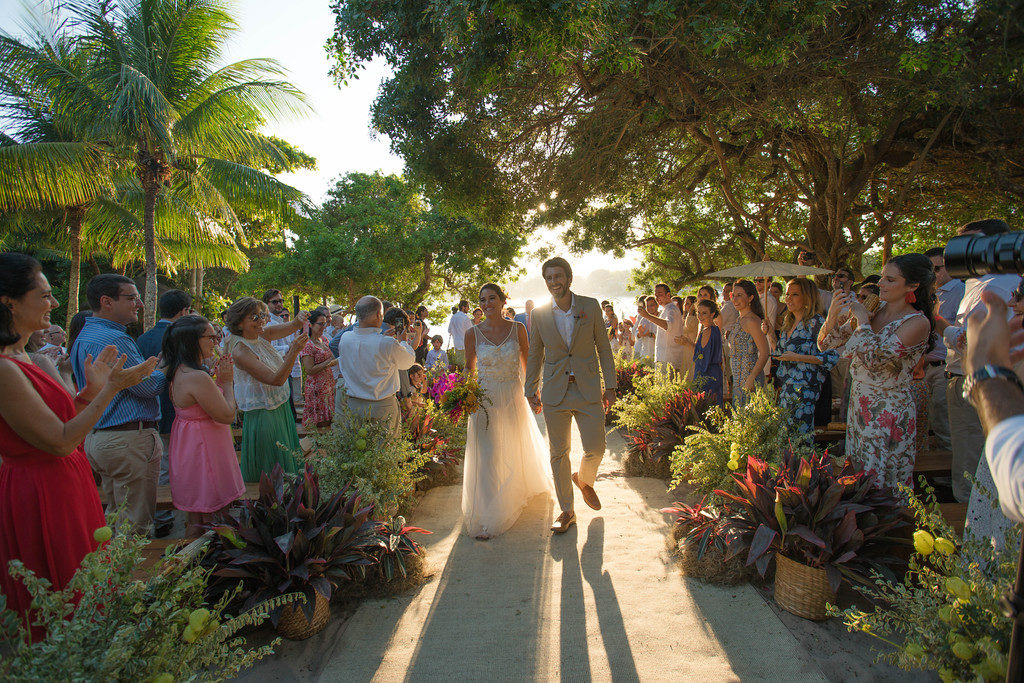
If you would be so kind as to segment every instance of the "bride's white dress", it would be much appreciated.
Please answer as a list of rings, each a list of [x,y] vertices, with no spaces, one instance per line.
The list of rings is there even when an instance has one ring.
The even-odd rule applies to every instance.
[[[491,403],[485,403],[487,415],[482,408],[469,418],[464,474],[462,505],[465,529],[472,536],[501,534],[513,525],[530,498],[542,493],[553,494],[553,485],[548,448],[524,394],[517,326],[513,325],[508,337],[499,346],[489,342],[475,326],[477,370],[481,388]]]

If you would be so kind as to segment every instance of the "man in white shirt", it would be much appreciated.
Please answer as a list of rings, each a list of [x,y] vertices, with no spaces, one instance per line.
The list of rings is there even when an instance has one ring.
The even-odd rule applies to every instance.
[[[952,457],[953,496],[961,503],[969,502],[972,485],[965,474],[974,475],[984,447],[985,435],[976,409],[963,396],[964,372],[961,346],[968,317],[976,311],[984,311],[982,295],[994,296],[1007,303],[1020,280],[1019,275],[987,275],[982,277],[967,279],[964,294],[954,320],[936,318],[935,330],[942,335],[947,350],[946,365],[946,394]],[[1010,227],[1003,221],[996,219],[985,219],[968,223],[959,229],[958,234],[983,234],[990,235],[1008,232]]]
[[[935,346],[925,359],[925,380],[929,394],[929,423],[938,443],[944,449],[951,450],[951,443],[946,390],[945,363],[947,355],[947,350],[941,335],[935,335]],[[965,291],[964,281],[953,279],[945,268],[943,247],[936,247],[924,252],[932,261],[935,275],[936,295],[938,302],[938,316],[947,321],[955,320]]]
[[[455,351],[455,360],[454,364],[459,370],[465,366],[465,333],[473,326],[473,322],[468,314],[470,306],[468,300],[461,300],[458,305],[458,310],[453,314],[448,326],[448,333],[452,339],[453,347]]]
[[[661,282],[655,286],[655,297],[658,304],[662,306],[662,318],[652,314],[643,306],[638,306],[638,316],[651,322],[656,326],[655,349],[655,364],[662,368],[670,366],[679,371],[682,366],[683,353],[687,347],[676,342],[675,337],[683,335],[684,325],[682,314],[678,307],[671,299],[671,290],[667,284]]]
[[[382,334],[383,314],[382,302],[375,297],[365,296],[354,307],[359,326],[342,337],[339,343],[339,361],[345,382],[348,406],[354,412],[386,423],[395,438],[400,437],[400,414],[397,394],[400,389],[399,371],[408,370],[415,362],[414,348],[419,342],[418,333],[409,329],[407,316],[400,311],[406,320],[402,330],[392,329]]]

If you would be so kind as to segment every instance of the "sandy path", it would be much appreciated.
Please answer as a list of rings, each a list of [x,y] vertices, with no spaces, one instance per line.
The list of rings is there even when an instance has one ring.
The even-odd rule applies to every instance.
[[[247,676],[259,680],[391,681],[508,680],[618,681],[703,680],[825,680],[819,669],[750,585],[722,589],[684,578],[672,564],[665,541],[669,521],[656,510],[672,501],[659,480],[623,478],[619,461],[624,442],[612,431],[597,485],[604,509],[594,513],[577,498],[578,525],[563,536],[553,537],[547,529],[553,516],[552,502],[534,499],[514,528],[504,535],[484,543],[460,534],[460,487],[443,487],[427,492],[411,521],[436,533],[425,538],[433,579],[409,595],[363,603],[351,618],[302,643],[283,643],[278,655],[260,665]],[[574,430],[573,459],[578,462],[580,447]]]

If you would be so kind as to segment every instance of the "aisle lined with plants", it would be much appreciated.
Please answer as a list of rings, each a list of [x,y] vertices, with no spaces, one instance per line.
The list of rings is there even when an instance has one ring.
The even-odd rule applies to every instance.
[[[1018,524],[1001,539],[980,539],[968,533],[963,540],[943,516],[932,486],[922,477],[916,491],[906,486],[894,490],[820,442],[827,433],[801,434],[771,388],[758,389],[748,404],[735,410],[715,406],[706,412],[693,408],[707,402],[703,393],[683,380],[654,372],[644,364],[619,358],[616,365],[627,389],[616,408],[614,422],[628,437],[627,473],[662,477],[686,491],[685,499],[661,510],[675,519],[673,537],[683,574],[712,584],[733,585],[752,582],[773,593],[775,602],[787,611],[813,621],[837,617],[847,629],[877,637],[878,658],[907,670],[935,670],[943,680],[1002,680],[1005,676],[1011,626],[999,605],[1001,594],[1014,582],[1021,529]],[[844,584],[854,590],[852,599],[841,592]]]

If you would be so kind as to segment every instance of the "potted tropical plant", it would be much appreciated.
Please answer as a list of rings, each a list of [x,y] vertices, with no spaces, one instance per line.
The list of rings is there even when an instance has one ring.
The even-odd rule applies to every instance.
[[[911,521],[900,499],[892,490],[878,485],[875,472],[858,469],[848,459],[837,469],[828,455],[815,453],[806,458],[785,454],[777,469],[756,458],[748,458],[746,472],[734,475],[738,492],[716,490],[726,503],[727,528],[732,552],[747,552],[746,564],[754,566],[763,577],[772,559],[776,558],[775,599],[786,610],[805,618],[821,620],[826,617],[826,603],[833,598],[843,578],[866,583],[869,572],[896,579],[889,565],[900,562],[891,552],[893,544],[910,544],[909,539],[894,537],[893,532],[910,525]]]
[[[735,533],[731,528],[720,506],[710,505],[705,499],[693,506],[678,502],[671,507],[661,509],[662,513],[676,515],[673,535],[676,545],[680,568],[684,574],[707,582],[725,585],[734,585],[745,582],[752,575],[752,571],[744,562],[744,558],[730,551],[728,542],[730,534]]]
[[[213,527],[215,533],[206,561],[214,565],[209,592],[212,598],[234,589],[241,582],[241,589],[236,599],[245,610],[287,593],[301,593],[305,598],[304,604],[278,606],[270,611],[271,622],[282,636],[291,639],[306,639],[326,626],[330,617],[329,600],[338,585],[359,576],[361,569],[374,564],[375,560],[364,548],[375,541],[376,525],[370,519],[372,506],[360,507],[360,497],[347,486],[325,501],[321,500],[318,477],[309,465],[297,478],[286,477],[278,464],[271,473],[261,475],[259,499],[244,502],[238,517]]]

